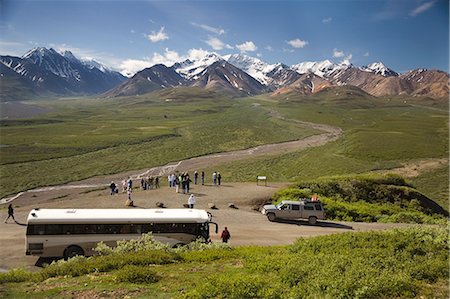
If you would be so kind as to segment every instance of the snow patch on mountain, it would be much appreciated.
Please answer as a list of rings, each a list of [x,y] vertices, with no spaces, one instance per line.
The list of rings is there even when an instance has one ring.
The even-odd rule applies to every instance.
[[[174,70],[178,73],[183,77],[189,80],[195,80],[200,77],[209,66],[218,61],[224,60],[217,54],[215,53],[205,53],[204,57],[199,57],[198,59],[192,60],[188,59],[184,61],[179,63],[175,63],[173,66]]]
[[[313,73],[318,76],[323,78],[328,76],[332,73],[338,70],[346,69],[352,66],[346,63],[336,64],[329,60],[325,60],[323,61],[308,61],[299,63],[291,66],[291,69],[299,73],[300,74]]]
[[[387,77],[390,76],[399,76],[399,74],[385,66],[382,62],[375,62],[365,66],[359,68],[362,70],[368,72],[370,72]]]
[[[269,64],[260,60],[260,59],[252,57],[242,54],[232,54],[223,56],[223,59],[229,63],[244,71],[264,85],[268,85],[272,79],[266,75],[271,72],[278,64]]]

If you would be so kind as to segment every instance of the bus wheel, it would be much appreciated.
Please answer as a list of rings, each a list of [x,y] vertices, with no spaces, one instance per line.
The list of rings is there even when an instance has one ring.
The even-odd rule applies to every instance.
[[[276,218],[276,217],[274,213],[271,213],[267,214],[267,217],[269,221],[273,222]]]
[[[317,222],[317,218],[313,216],[310,216],[308,219],[308,223],[311,225],[315,225]]]
[[[67,259],[78,255],[83,257],[84,253],[83,249],[78,246],[69,246],[64,252],[64,257],[67,261]]]

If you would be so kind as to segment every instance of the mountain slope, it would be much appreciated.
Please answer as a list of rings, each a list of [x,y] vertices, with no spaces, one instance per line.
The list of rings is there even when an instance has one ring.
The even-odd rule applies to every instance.
[[[413,90],[412,94],[418,96],[427,96],[433,98],[449,98],[449,74],[445,72],[438,70],[417,69],[406,73],[400,76],[401,79],[408,83],[412,85]]]
[[[326,87],[333,86],[330,82],[325,79],[318,76],[312,73],[308,73],[302,75],[295,81],[289,85],[283,86],[275,91],[272,95],[273,96],[289,93],[294,93],[302,95],[307,95],[315,93],[321,90]]]
[[[107,92],[106,95],[114,97],[119,96],[130,96],[139,95],[170,87],[182,86],[186,84],[186,80],[179,75],[173,68],[169,68],[162,64],[158,64],[137,73],[131,78],[130,78],[115,88]]]
[[[232,96],[246,96],[260,94],[268,91],[268,89],[258,81],[240,69],[223,60],[214,63],[203,71],[200,77],[191,84],[195,86],[218,91],[221,91]]]
[[[105,68],[98,68],[92,63],[86,63],[76,58],[70,51],[66,51],[61,54],[54,50],[40,47],[30,50],[22,57],[0,56],[0,63],[14,72],[27,82],[35,94],[46,94],[51,93],[59,95],[84,94],[94,94],[103,92],[117,85],[126,79],[117,72],[111,71]],[[17,80],[17,77],[8,75],[11,80]]]

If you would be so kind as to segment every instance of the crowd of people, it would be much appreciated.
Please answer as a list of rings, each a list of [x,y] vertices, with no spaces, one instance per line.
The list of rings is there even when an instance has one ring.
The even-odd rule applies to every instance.
[[[204,171],[199,172],[194,170],[193,182],[188,172],[180,172],[169,174],[167,178],[169,188],[174,188],[176,193],[189,194],[191,189],[191,183],[205,185],[206,180]],[[151,190],[160,188],[160,176],[148,176],[140,178],[140,188],[143,190]],[[127,200],[125,204],[127,206],[135,206],[132,199],[133,185],[133,181],[131,177],[122,181],[122,193],[127,193]],[[214,171],[212,174],[212,182],[214,186],[220,186],[222,178],[220,172]],[[119,187],[113,180],[109,186],[111,196],[119,193]],[[195,198],[192,193],[188,201],[188,206],[191,207],[195,204]]]

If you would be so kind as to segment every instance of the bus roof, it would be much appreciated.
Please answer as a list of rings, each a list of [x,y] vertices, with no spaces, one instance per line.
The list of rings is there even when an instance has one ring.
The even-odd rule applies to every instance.
[[[192,209],[33,209],[29,214],[27,220],[27,224],[36,223],[48,224],[57,223],[144,223],[153,222],[176,223],[201,223],[209,221],[208,213],[204,210]]]

